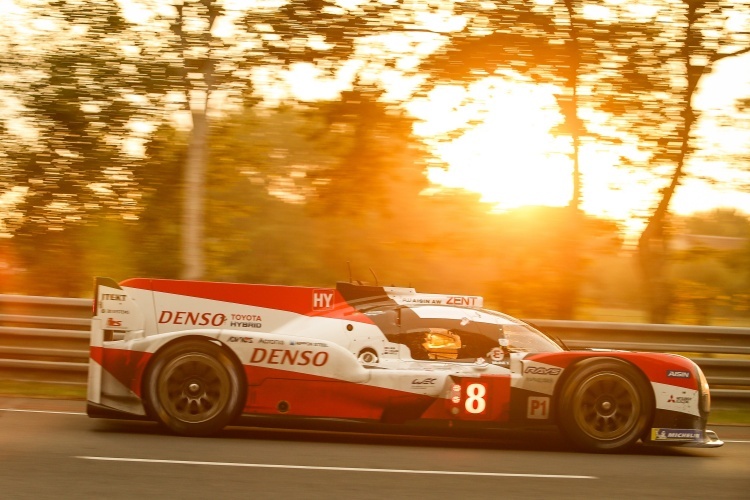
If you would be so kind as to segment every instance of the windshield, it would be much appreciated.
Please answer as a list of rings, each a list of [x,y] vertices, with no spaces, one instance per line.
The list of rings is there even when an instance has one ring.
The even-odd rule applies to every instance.
[[[498,339],[505,337],[508,342],[508,347],[511,352],[530,352],[534,353],[543,352],[558,352],[563,350],[560,346],[545,335],[531,326],[515,318],[495,311],[487,310],[482,310],[483,313],[498,318],[498,323],[493,325],[483,323],[479,323],[482,333]]]
[[[438,360],[475,361],[481,359],[493,362],[507,361],[507,354],[514,352],[536,353],[545,352],[557,352],[563,349],[543,334],[532,327],[514,318],[494,311],[439,305],[425,305],[394,308],[389,310],[370,311],[367,313],[380,328],[390,341],[407,346],[413,360]]]

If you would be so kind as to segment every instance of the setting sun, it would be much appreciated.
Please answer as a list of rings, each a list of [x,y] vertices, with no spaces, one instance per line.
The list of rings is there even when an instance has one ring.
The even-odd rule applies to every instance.
[[[568,204],[572,195],[571,139],[566,136],[554,136],[554,127],[562,121],[553,95],[560,90],[553,86],[524,83],[511,75],[488,77],[469,86],[439,86],[422,99],[417,99],[409,105],[409,111],[420,120],[413,129],[429,146],[436,159],[445,164],[445,168],[430,167],[426,175],[436,187],[460,188],[479,193],[483,202],[493,203],[498,211],[529,205],[563,206]],[[621,167],[621,158],[628,158],[644,163],[649,154],[637,148],[636,141],[619,134],[609,125],[607,116],[584,109],[580,112],[591,130],[623,139],[618,147],[589,141],[581,144],[580,167],[583,182],[581,208],[588,213],[614,219],[622,223],[628,237],[635,236],[642,228],[648,214],[659,199],[659,191],[668,181],[672,169],[627,169]],[[693,158],[687,164],[689,175],[675,197],[672,207],[676,213],[687,214],[729,205],[750,212],[750,194],[735,187],[747,181],[747,173],[721,159],[721,152],[730,153],[745,147],[748,131],[740,128],[729,134],[715,124],[734,102],[724,82],[731,81],[732,95],[741,95],[750,84],[748,75],[738,75],[748,58],[742,58],[735,67],[724,66],[706,78],[697,97],[696,105],[713,118],[700,123],[696,130],[710,157],[714,155],[719,159]],[[722,186],[713,185],[702,178],[704,172],[733,179]],[[702,96],[717,94],[723,97],[723,104],[710,101]],[[741,147],[734,146],[740,136]]]
[[[447,169],[430,168],[427,175],[433,183],[454,188],[463,188],[481,193],[483,201],[495,204],[502,210],[527,205],[545,205],[562,206],[569,202],[571,190],[571,166],[565,151],[570,148],[565,140],[553,137],[549,132],[562,118],[555,109],[551,86],[512,83],[497,77],[481,80],[466,90],[459,87],[444,87],[432,92],[427,100],[415,103],[412,110],[424,122],[415,127],[415,132],[425,137],[432,146],[434,154],[448,165]],[[455,139],[444,141],[434,138],[465,127],[465,131]]]

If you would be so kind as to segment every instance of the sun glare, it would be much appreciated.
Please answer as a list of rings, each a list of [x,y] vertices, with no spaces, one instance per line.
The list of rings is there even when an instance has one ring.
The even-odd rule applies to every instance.
[[[463,188],[480,193],[483,201],[495,204],[500,209],[508,209],[526,205],[541,205],[562,206],[569,202],[571,190],[571,166],[567,155],[569,142],[552,136],[549,131],[563,119],[555,109],[551,86],[515,83],[494,76],[477,83],[465,90],[458,87],[443,87],[430,94],[426,100],[416,103],[412,110],[423,122],[415,128],[416,133],[425,136],[432,145],[434,155],[447,164],[447,169],[431,168],[427,175],[433,183],[448,187]],[[437,134],[447,134],[458,130],[460,134],[456,139],[442,141],[428,138]]]
[[[431,167],[426,174],[436,187],[460,188],[479,193],[482,201],[494,204],[497,210],[505,210],[527,205],[563,206],[569,204],[572,193],[572,147],[570,137],[554,134],[554,127],[562,121],[554,96],[560,90],[553,86],[526,83],[510,77],[490,77],[469,86],[439,86],[424,98],[413,102],[408,109],[420,120],[413,129],[431,147],[433,155],[444,164],[445,168]],[[587,213],[614,219],[622,223],[627,239],[637,236],[660,198],[660,189],[668,184],[674,167],[632,169],[622,168],[622,158],[629,158],[635,163],[647,164],[649,153],[638,149],[636,141],[613,128],[608,117],[583,109],[582,114],[593,131],[622,140],[619,145],[585,142],[581,146],[579,157],[583,194],[580,207]],[[727,80],[709,75],[698,95],[697,104],[709,119],[702,121],[696,129],[704,152],[690,159],[687,166],[689,178],[684,180],[671,205],[673,212],[684,214],[725,206],[733,206],[750,213],[750,194],[737,188],[747,185],[750,175],[735,166],[716,158],[718,152],[738,156],[747,149],[748,129],[743,127],[727,128],[716,125],[732,106],[737,95],[746,95],[750,80],[735,77],[737,90],[725,98],[715,84]],[[715,186],[700,179],[702,172],[709,172],[719,184]]]

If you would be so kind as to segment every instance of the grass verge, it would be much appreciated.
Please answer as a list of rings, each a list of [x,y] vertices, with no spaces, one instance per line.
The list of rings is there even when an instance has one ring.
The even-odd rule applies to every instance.
[[[52,383],[28,381],[16,381],[0,380],[0,396],[15,397],[45,398],[54,399],[75,399],[86,400],[86,386],[78,384]]]
[[[728,404],[720,406],[713,405],[709,418],[709,425],[713,424],[722,425],[750,425],[750,402],[746,403]]]

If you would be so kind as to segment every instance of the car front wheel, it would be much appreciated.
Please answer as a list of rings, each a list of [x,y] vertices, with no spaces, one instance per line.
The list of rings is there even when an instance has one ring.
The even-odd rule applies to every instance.
[[[622,360],[610,359],[589,359],[579,364],[572,375],[567,381],[558,400],[559,423],[564,435],[577,447],[586,451],[601,452],[621,451],[631,446],[644,434],[652,419],[654,405],[651,388],[644,376],[634,367]]]

